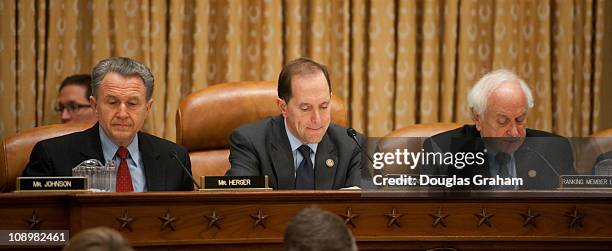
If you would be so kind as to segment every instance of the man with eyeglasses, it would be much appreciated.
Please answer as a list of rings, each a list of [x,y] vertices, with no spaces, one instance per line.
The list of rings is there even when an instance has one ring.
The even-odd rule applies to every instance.
[[[62,123],[71,123],[94,124],[97,120],[94,110],[91,107],[89,100],[89,96],[91,96],[91,76],[88,74],[76,74],[78,75],[73,75],[66,78],[62,81],[59,92],[58,101],[54,109],[61,115]]]

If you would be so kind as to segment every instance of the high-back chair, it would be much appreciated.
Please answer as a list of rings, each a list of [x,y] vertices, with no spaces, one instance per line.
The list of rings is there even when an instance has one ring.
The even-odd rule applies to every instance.
[[[602,151],[612,151],[612,128],[608,128],[594,133],[589,137],[600,139],[598,140],[599,146],[600,146]]]
[[[229,159],[229,137],[232,131],[241,125],[265,118],[265,117],[279,115],[280,112],[276,104],[277,94],[277,83],[272,81],[243,81],[218,84],[203,89],[189,95],[181,101],[176,117],[177,143],[183,145],[188,149],[191,159],[193,176],[197,179],[202,176],[217,175],[224,175],[230,166]],[[332,96],[332,123],[347,126],[348,122],[344,101],[338,97]]]
[[[0,191],[7,192],[15,190],[16,182],[16,178],[20,176],[28,162],[31,151],[36,143],[39,141],[63,135],[88,129],[92,125],[80,124],[57,124],[37,127],[12,134],[2,140],[2,147],[0,150]]]
[[[397,148],[401,150],[406,149],[411,152],[420,152],[423,147],[423,142],[428,138],[437,134],[461,127],[463,124],[455,123],[430,123],[428,124],[417,124],[404,127],[393,131],[381,138],[377,145],[377,151],[384,152],[395,152]],[[384,166],[384,173],[409,174],[416,174],[420,172],[420,164],[413,170],[409,170],[405,164],[400,166]]]
[[[577,138],[572,140],[576,167],[576,172],[579,174],[587,174],[589,175],[593,173],[593,168],[597,159],[601,154],[612,151],[612,127],[607,129],[601,130],[590,135],[589,138]]]

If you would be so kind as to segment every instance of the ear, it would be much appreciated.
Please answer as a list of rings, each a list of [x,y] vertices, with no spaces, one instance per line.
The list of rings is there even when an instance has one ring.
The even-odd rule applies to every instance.
[[[147,114],[149,113],[152,107],[153,100],[152,98],[147,102],[146,106],[146,110]]]
[[[93,96],[89,96],[89,101],[92,108],[97,115],[98,110],[97,109],[97,101],[95,97]]]
[[[474,109],[470,109],[471,117],[475,124],[477,130],[480,131],[481,129],[482,118]]]
[[[282,99],[281,98],[277,98],[276,101],[277,106],[279,109],[281,113],[284,117],[287,117],[288,111],[287,103]]]

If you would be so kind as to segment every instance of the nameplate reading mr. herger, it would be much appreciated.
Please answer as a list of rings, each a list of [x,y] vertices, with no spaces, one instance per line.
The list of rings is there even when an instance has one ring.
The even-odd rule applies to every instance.
[[[204,189],[229,189],[252,188],[268,188],[267,176],[204,176],[202,184],[204,184]]]

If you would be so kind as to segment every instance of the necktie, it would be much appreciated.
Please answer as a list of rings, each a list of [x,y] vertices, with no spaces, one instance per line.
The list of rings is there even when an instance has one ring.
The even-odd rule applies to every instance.
[[[116,176],[116,192],[132,192],[133,188],[130,171],[127,163],[127,159],[129,152],[125,147],[119,147],[117,154],[120,159],[120,164]]]
[[[508,162],[509,162],[511,157],[507,154],[508,153],[500,152],[496,154],[495,159],[498,165],[498,174],[501,178],[505,178],[509,177]]]
[[[312,162],[310,156],[311,152],[311,148],[306,145],[301,145],[297,150],[303,155],[303,159],[299,165],[296,174],[296,189],[315,189],[314,174],[314,170]]]

